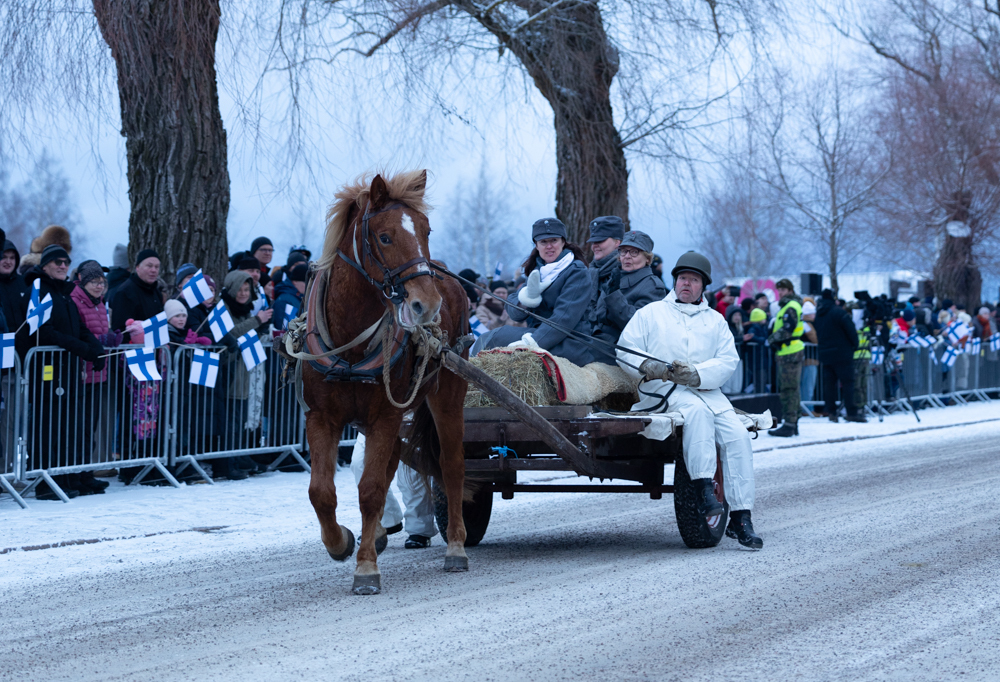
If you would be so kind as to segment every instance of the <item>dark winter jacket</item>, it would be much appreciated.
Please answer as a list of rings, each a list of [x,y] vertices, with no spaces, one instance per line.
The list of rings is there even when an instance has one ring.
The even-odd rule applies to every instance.
[[[20,262],[20,254],[16,247],[11,241],[6,240],[3,251],[13,250],[15,254],[15,267],[11,274],[7,275],[0,274],[0,310],[8,328],[6,331],[15,331],[24,322],[23,311],[23,298],[29,296],[28,287],[23,277],[17,273]]]
[[[818,341],[818,358],[821,363],[831,365],[849,363],[853,361],[854,352],[858,347],[858,338],[856,329],[849,313],[845,310],[836,306],[834,301],[822,297],[817,304],[817,310],[813,326],[815,327]]]
[[[588,337],[591,329],[587,314],[592,299],[593,281],[585,263],[577,259],[562,271],[542,293],[542,302],[532,311],[538,316],[551,320],[564,328],[574,330]],[[506,307],[511,319],[517,322],[526,321],[533,338],[539,346],[553,354],[581,366],[595,361],[588,345],[563,331],[542,323],[537,319],[511,306]],[[507,299],[509,303],[519,304],[518,297],[523,288]],[[572,256],[572,252],[567,249],[560,254],[559,259]],[[536,261],[536,268],[545,264],[539,257]],[[509,328],[501,327],[495,333]]]
[[[274,287],[275,300],[273,305],[274,313],[271,321],[275,330],[283,330],[287,328],[286,306],[290,305],[295,309],[301,309],[302,296],[295,287],[292,281],[284,279]]]
[[[588,270],[592,281],[593,294],[591,303],[595,306],[602,289],[617,288],[618,280],[622,274],[618,251],[616,250],[602,259],[595,259],[590,265]]]
[[[610,279],[604,290],[600,291],[597,301],[590,314],[594,337],[612,343],[616,344],[622,331],[638,309],[654,301],[661,300],[668,294],[662,281],[652,273],[652,269],[647,266],[628,273],[622,272],[618,287],[613,290],[614,280]],[[614,349],[604,349],[595,345],[594,351],[599,361],[616,364],[616,358]]]
[[[25,279],[29,289],[37,278],[41,282],[39,300],[44,300],[49,293],[52,297],[52,310],[50,319],[38,328],[38,344],[57,346],[80,358],[93,363],[93,368],[100,373],[106,363],[104,358],[100,357],[103,353],[103,348],[81,319],[77,306],[70,296],[75,284],[69,281],[56,281],[43,272],[40,267],[36,266],[26,274]],[[18,348],[24,353],[36,343],[35,335],[31,334],[29,327],[25,324],[17,338]],[[26,316],[30,296],[25,296],[23,302],[22,313]],[[69,363],[64,363],[64,369]]]
[[[150,318],[163,311],[163,302],[156,283],[149,284],[141,280],[136,273],[132,273],[129,277],[120,287],[111,301],[111,329],[118,331],[123,331],[129,319],[142,321]],[[130,343],[129,335],[125,333],[123,343]]]
[[[126,268],[118,267],[111,267],[107,276],[107,288],[105,296],[105,300],[109,302],[113,300],[115,295],[120,287],[129,279],[130,273]]]

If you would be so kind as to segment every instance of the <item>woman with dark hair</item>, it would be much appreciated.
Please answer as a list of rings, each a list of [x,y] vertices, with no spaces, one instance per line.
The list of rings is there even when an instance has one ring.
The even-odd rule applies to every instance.
[[[508,303],[532,310],[533,315],[508,305],[506,309],[511,320],[527,322],[527,328],[504,326],[484,334],[478,341],[473,351],[506,346],[529,335],[536,345],[553,354],[581,366],[591,363],[595,358],[588,344],[569,334],[566,330],[573,330],[586,337],[590,336],[591,327],[588,318],[593,286],[583,252],[577,245],[567,242],[565,225],[555,217],[536,221],[531,232],[535,247],[523,265],[527,281],[525,285],[508,298]],[[559,327],[546,324],[544,320],[550,320]]]

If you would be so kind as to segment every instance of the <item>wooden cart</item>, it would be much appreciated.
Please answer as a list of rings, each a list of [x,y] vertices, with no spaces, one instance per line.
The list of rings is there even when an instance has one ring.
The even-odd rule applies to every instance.
[[[677,526],[686,545],[693,548],[715,547],[724,533],[729,511],[723,493],[721,461],[716,468],[715,494],[726,510],[721,516],[705,517],[697,513],[695,491],[681,457],[681,425],[666,441],[651,440],[639,434],[653,421],[649,416],[600,416],[589,406],[530,407],[502,385],[455,354],[446,354],[444,364],[483,390],[502,407],[465,408],[465,437],[466,479],[476,491],[471,501],[464,502],[463,512],[467,533],[466,546],[474,546],[483,539],[489,523],[495,492],[510,500],[518,492],[642,493],[657,501],[665,493],[673,493]],[[589,480],[569,483],[534,483],[518,481],[520,471],[569,471]],[[437,523],[443,535],[447,525],[447,498],[436,484],[433,490]],[[675,463],[673,483],[664,482],[664,466]],[[613,479],[614,483],[595,483],[590,480]]]

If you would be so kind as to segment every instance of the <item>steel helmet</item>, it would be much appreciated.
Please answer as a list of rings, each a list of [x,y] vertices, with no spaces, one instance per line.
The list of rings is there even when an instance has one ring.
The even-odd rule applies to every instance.
[[[692,271],[697,272],[703,276],[705,288],[711,284],[711,265],[708,259],[704,256],[692,250],[687,252],[680,256],[671,274],[675,279],[680,272],[685,271]]]

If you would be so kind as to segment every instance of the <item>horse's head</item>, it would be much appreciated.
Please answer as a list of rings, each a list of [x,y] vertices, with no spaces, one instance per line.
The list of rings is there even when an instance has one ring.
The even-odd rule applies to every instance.
[[[412,204],[423,205],[422,197],[426,183],[426,170],[412,175],[404,187],[393,187],[377,174],[370,184],[367,207],[368,219],[367,240],[373,259],[366,259],[363,264],[370,276],[383,283],[383,294],[393,302],[397,322],[407,329],[431,322],[437,315],[442,304],[442,298],[434,284],[432,272],[426,261],[429,260],[429,221],[424,213],[414,208]],[[361,246],[362,230],[358,230],[357,245]],[[407,197],[419,197],[419,201],[407,201]]]

